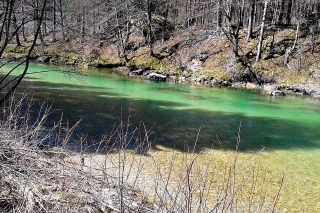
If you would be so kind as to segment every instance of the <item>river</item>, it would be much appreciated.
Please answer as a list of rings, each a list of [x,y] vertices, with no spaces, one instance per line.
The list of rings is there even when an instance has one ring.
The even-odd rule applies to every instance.
[[[149,137],[154,143],[170,148],[183,151],[186,143],[191,145],[197,140],[197,150],[212,149],[234,150],[239,129],[241,138],[240,152],[247,153],[254,153],[264,148],[264,166],[268,167],[276,174],[286,173],[289,179],[287,183],[289,187],[285,190],[289,212],[291,207],[305,209],[307,213],[312,204],[312,211],[320,209],[320,101],[300,96],[274,97],[265,96],[256,92],[222,88],[210,88],[199,85],[143,81],[145,80],[124,77],[105,69],[80,69],[81,75],[75,74],[69,75],[63,72],[68,68],[35,64],[31,64],[29,71],[37,73],[28,75],[24,82],[19,88],[19,92],[26,92],[33,95],[35,99],[42,100],[46,98],[53,101],[52,108],[56,110],[51,114],[49,123],[57,120],[62,112],[64,117],[71,125],[82,118],[73,138],[76,142],[81,136],[86,135],[87,144],[98,142],[103,134],[112,130],[113,125],[118,123],[120,118],[127,119],[129,114],[132,127],[137,126],[141,122],[154,133]],[[298,190],[299,194],[292,194],[291,190]]]

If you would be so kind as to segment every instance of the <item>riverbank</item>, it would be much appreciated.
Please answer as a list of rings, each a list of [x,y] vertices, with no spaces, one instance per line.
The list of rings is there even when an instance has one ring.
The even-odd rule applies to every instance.
[[[245,66],[234,56],[232,44],[222,32],[199,31],[195,28],[189,31],[183,30],[173,32],[169,39],[164,41],[155,41],[152,46],[152,54],[150,47],[144,43],[144,37],[138,34],[134,34],[130,38],[125,57],[120,54],[114,38],[104,37],[100,39],[93,40],[89,43],[73,41],[63,42],[50,42],[37,46],[32,56],[37,62],[61,65],[86,67],[111,68],[125,76],[144,78],[149,80],[182,82],[186,81],[207,86],[232,87],[242,89],[252,89],[259,90],[264,94],[274,96],[281,95],[307,95],[313,98],[320,98],[320,68],[318,60],[320,56],[320,45],[315,45],[312,53],[310,52],[311,42],[306,29],[302,29],[299,39],[295,42],[295,30],[291,28],[284,29],[275,33],[272,27],[267,29],[263,45],[262,58],[259,62],[254,62],[255,49],[257,42],[257,38],[250,41],[245,41],[245,31],[241,31],[239,40],[240,58],[247,61]],[[29,43],[25,43],[21,46],[10,45],[2,56],[12,58],[18,58],[24,55],[27,51]],[[320,44],[320,36],[315,43]]]

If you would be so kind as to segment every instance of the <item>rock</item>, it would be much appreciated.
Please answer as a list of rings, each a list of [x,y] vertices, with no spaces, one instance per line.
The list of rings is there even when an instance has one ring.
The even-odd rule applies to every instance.
[[[50,56],[40,56],[35,60],[41,63],[49,63],[52,57]]]
[[[198,76],[200,77],[192,78],[191,81],[193,82],[200,83],[204,83],[206,80],[207,82],[207,80],[205,76]]]
[[[135,70],[130,73],[130,76],[135,75],[143,75],[144,71],[143,69],[137,69],[139,70]]]
[[[228,81],[222,81],[220,85],[224,87],[227,87],[232,85],[232,83]]]
[[[169,78],[171,78],[173,82],[177,83],[178,81],[179,83],[179,77],[178,76],[170,75],[169,74]]]
[[[153,81],[160,81],[165,82],[166,80],[166,76],[158,73],[153,72],[146,76],[146,79]]]
[[[125,66],[120,66],[122,67],[118,67],[111,69],[119,73],[121,73],[125,75],[129,75],[130,71],[130,69],[129,68]]]
[[[245,84],[245,88],[248,89],[252,89],[250,90],[257,89],[257,85],[253,83],[249,82]]]
[[[311,98],[320,99],[320,92],[312,91],[310,94],[310,96]]]
[[[51,58],[48,63],[51,64],[57,64],[57,59],[53,58]]]
[[[219,85],[219,81],[215,79],[211,79],[210,81],[210,85],[213,86],[218,86]]]
[[[186,77],[183,76],[179,77],[178,83],[179,82],[185,82],[186,81]]]
[[[67,61],[66,60],[65,65],[70,66],[74,66],[76,63],[76,61],[74,60],[72,61]]]
[[[271,91],[270,95],[273,96],[285,96],[285,93],[281,90],[274,90],[272,91]]]
[[[266,84],[262,86],[262,92],[267,95],[271,95],[272,91],[277,90],[277,86],[273,84]]]
[[[197,72],[203,68],[203,62],[201,62],[201,61],[197,59],[193,59],[193,60],[186,63],[186,70],[188,70],[192,72],[192,73],[196,73]]]
[[[190,77],[191,76],[191,72],[190,74],[187,70],[185,70],[182,72],[182,76],[185,77]]]
[[[299,94],[303,95],[306,94],[306,90],[297,86],[291,86],[285,89],[292,92],[292,93]]]

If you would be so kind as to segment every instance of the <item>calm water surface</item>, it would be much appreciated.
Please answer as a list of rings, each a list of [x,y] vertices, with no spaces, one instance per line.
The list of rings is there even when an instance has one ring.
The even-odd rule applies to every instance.
[[[320,149],[320,101],[299,97],[270,97],[258,94],[251,91],[241,91],[230,89],[210,88],[186,84],[163,83],[144,81],[140,79],[131,79],[122,77],[107,70],[82,70],[85,75],[81,76],[70,76],[56,71],[30,75],[20,89],[29,93],[33,93],[36,98],[43,99],[48,97],[54,100],[53,107],[56,111],[54,115],[61,114],[72,123],[82,118],[81,126],[77,129],[77,134],[88,134],[88,140],[99,140],[102,134],[110,128],[121,116],[126,119],[130,111],[131,116],[130,120],[133,125],[138,125],[141,120],[154,131],[153,136],[157,143],[171,147],[182,148],[184,141],[194,142],[200,129],[200,136],[198,140],[199,148],[209,148],[217,145],[217,136],[226,148],[233,149],[240,124],[241,122],[241,151],[256,151],[264,147],[268,150],[289,149]],[[36,72],[44,70],[61,70],[65,68],[42,65],[32,65],[29,72]]]
[[[34,97],[42,101],[46,97],[54,100],[52,108],[57,110],[52,114],[51,119],[56,121],[61,114],[72,124],[82,118],[81,124],[77,129],[75,139],[82,134],[86,134],[88,143],[98,141],[105,132],[111,131],[113,125],[118,122],[120,117],[127,118],[130,112],[132,126],[138,126],[140,121],[143,121],[147,128],[152,128],[153,133],[151,137],[157,144],[181,150],[186,142],[191,144],[195,142],[199,129],[198,149],[214,148],[219,150],[218,137],[225,149],[230,150],[234,149],[239,128],[241,123],[241,140],[240,151],[247,153],[255,152],[265,147],[265,160],[275,173],[286,172],[290,178],[287,185],[295,185],[302,192],[294,196],[289,189],[287,197],[293,196],[288,202],[293,206],[298,205],[303,206],[298,212],[309,207],[320,211],[320,130],[320,101],[301,97],[270,97],[258,94],[251,91],[240,91],[231,89],[209,88],[187,84],[161,83],[125,78],[113,73],[109,70],[80,70],[84,75],[68,75],[53,70],[66,70],[66,68],[42,65],[32,65],[29,72],[36,72],[46,70],[52,70],[48,72],[29,75],[19,90],[34,93]]]

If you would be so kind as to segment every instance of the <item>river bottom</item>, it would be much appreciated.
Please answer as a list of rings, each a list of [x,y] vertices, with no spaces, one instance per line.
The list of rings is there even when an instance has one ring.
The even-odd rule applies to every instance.
[[[232,211],[243,212],[271,212],[275,204],[275,212],[320,212],[320,204],[319,165],[311,162],[320,160],[319,150],[308,151],[302,150],[282,151],[251,153],[238,153],[233,151],[215,150],[209,149],[199,153],[190,153],[178,151],[161,146],[157,146],[148,152],[148,156],[135,154],[131,151],[111,152],[106,155],[94,154],[87,154],[84,161],[86,166],[91,169],[102,166],[114,168],[107,173],[116,176],[122,173],[127,183],[135,185],[149,200],[159,205],[163,202],[170,203],[170,199],[179,197],[182,201],[174,205],[186,205],[188,198],[192,203],[192,208],[196,208],[202,198],[206,204],[206,208],[211,209],[219,202],[226,192],[230,195],[235,191],[232,203],[233,207]],[[222,202],[219,207],[230,205]],[[79,162],[78,157],[73,158],[74,162]],[[123,168],[117,166],[123,163]],[[274,200],[279,194],[279,199]],[[120,168],[120,173],[116,168]]]
[[[280,187],[282,176],[284,176],[284,183],[280,193],[280,197],[276,206],[277,212],[320,212],[320,164],[314,162],[320,162],[320,150],[281,150],[269,152],[265,151],[258,154],[254,153],[239,153],[237,164],[238,169],[237,174],[238,181],[246,179],[243,190],[240,190],[242,194],[239,203],[243,203],[243,206],[248,205],[248,196],[252,188],[253,176],[257,177],[256,186],[255,201],[258,202],[258,198],[262,192],[267,194],[266,205],[272,205],[273,199],[276,195]],[[222,174],[225,170],[231,168],[228,166],[233,165],[235,157],[235,151],[213,150],[207,150],[197,157],[197,161],[203,170],[208,162],[211,169],[222,172],[214,176],[219,179],[213,186],[213,191],[217,190],[214,186],[218,187],[221,183]],[[156,155],[160,155],[162,159],[168,159],[173,152],[177,153],[176,151],[168,151],[168,149],[164,149]],[[178,152],[177,159],[185,159],[185,153]],[[163,166],[168,165],[166,160],[163,160]],[[211,199],[215,200],[217,195],[212,195]],[[184,166],[182,161],[176,165]],[[209,171],[208,175],[213,175]],[[197,175],[201,173],[199,170]]]

